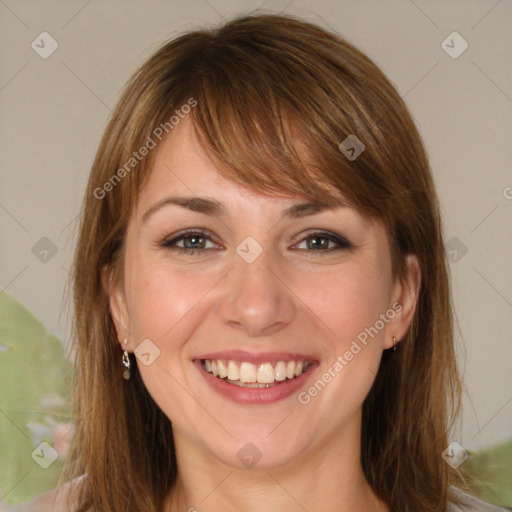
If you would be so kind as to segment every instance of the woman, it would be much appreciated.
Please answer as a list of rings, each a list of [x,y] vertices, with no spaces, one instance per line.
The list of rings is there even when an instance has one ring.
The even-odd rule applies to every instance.
[[[74,269],[77,436],[67,478],[82,475],[61,488],[73,491],[41,495],[31,506],[57,510],[135,511],[220,510],[397,511],[499,510],[461,493],[462,476],[440,457],[450,442],[448,432],[459,406],[460,389],[453,346],[451,302],[438,201],[421,139],[401,98],[382,72],[364,55],[341,38],[310,24],[286,16],[260,15],[234,19],[217,29],[191,32],[167,43],[134,74],[115,110],[96,155],[86,194]]]

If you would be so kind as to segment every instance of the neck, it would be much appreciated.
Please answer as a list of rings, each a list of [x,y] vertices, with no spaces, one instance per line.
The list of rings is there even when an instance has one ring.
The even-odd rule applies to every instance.
[[[364,477],[360,461],[360,425],[354,425],[353,430],[330,440],[329,445],[319,446],[305,451],[288,464],[278,467],[255,466],[250,469],[233,468],[189,445],[185,437],[175,432],[176,453],[179,471],[177,483],[167,500],[164,510],[168,512],[181,511],[192,511],[210,512],[243,510],[249,512],[264,510],[269,512],[321,510],[325,512],[389,512],[387,505],[378,498]]]

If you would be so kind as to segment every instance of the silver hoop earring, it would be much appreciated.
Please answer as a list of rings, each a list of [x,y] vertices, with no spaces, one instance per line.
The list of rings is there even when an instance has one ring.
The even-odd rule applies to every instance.
[[[131,373],[130,369],[131,365],[129,357],[129,353],[125,349],[122,356],[122,364],[124,368],[123,376],[125,380],[129,380],[131,376]],[[124,341],[125,347],[127,343],[127,338]]]
[[[395,336],[392,337],[393,343],[393,351],[396,351],[397,345],[397,341]]]

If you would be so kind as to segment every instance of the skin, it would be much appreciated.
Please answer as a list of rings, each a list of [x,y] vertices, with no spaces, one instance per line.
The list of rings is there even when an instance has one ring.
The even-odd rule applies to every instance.
[[[408,276],[403,282],[392,280],[389,241],[382,225],[365,220],[356,210],[342,206],[302,218],[281,219],[282,209],[308,198],[265,196],[223,178],[198,144],[187,117],[160,143],[153,170],[128,223],[122,283],[109,285],[110,307],[122,348],[133,352],[142,340],[150,338],[161,353],[149,366],[136,362],[149,393],[172,422],[179,470],[175,492],[169,494],[164,510],[228,511],[232,510],[303,511],[389,511],[387,505],[379,500],[365,479],[360,465],[361,406],[373,383],[383,351],[393,346],[392,336],[399,340],[406,335],[416,307],[420,278],[417,259],[409,255]],[[257,353],[277,351],[307,354],[319,362],[303,389],[310,387],[346,351],[359,334],[398,302],[403,308],[306,406],[299,403],[295,394],[274,404],[244,405],[234,403],[214,391],[203,379],[191,359],[206,352],[241,349]],[[143,223],[142,216],[153,206],[170,195],[209,196],[225,204],[226,216],[211,216],[174,205],[163,206]],[[206,230],[213,240],[194,244],[206,248],[192,256],[161,247],[159,242],[189,228]],[[354,248],[329,251],[308,246],[307,237],[316,230],[327,230],[348,239]],[[249,235],[263,247],[263,253],[250,265],[236,253],[236,247]],[[263,454],[261,458],[250,470],[237,458],[237,452],[249,441]]]

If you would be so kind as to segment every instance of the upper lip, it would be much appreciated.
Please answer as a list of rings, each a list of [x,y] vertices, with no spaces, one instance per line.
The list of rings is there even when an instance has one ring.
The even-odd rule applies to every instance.
[[[276,363],[280,361],[286,362],[291,361],[307,361],[312,362],[317,361],[315,357],[299,353],[283,352],[273,352],[257,353],[240,350],[236,350],[234,351],[221,351],[204,354],[193,358],[195,360],[230,360],[242,362],[249,362],[255,364],[272,363]]]

